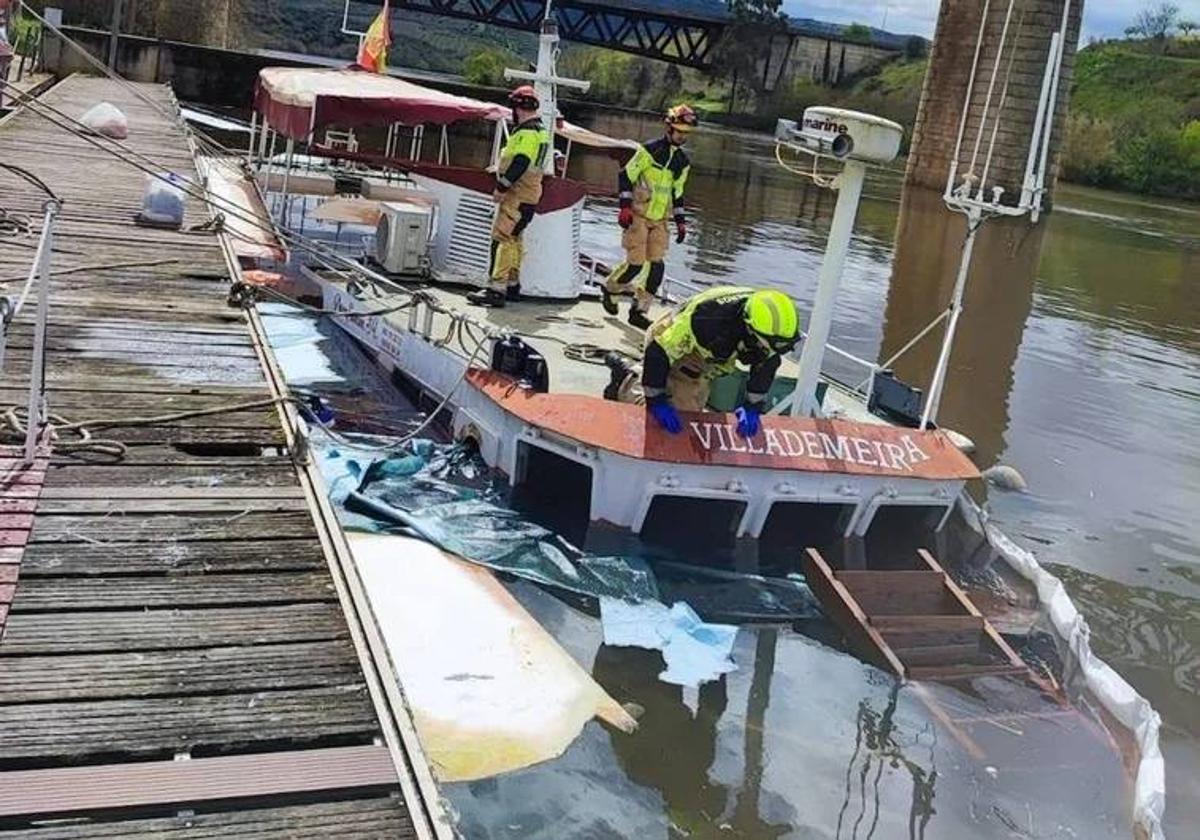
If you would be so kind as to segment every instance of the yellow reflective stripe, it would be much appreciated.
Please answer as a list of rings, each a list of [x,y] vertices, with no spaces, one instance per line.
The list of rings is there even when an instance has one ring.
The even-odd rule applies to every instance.
[[[722,286],[707,290],[695,296],[685,303],[665,330],[655,338],[666,353],[670,361],[674,363],[689,353],[694,352],[706,359],[711,358],[711,353],[696,343],[691,324],[691,318],[698,306],[710,301],[747,296],[755,291],[748,287]],[[730,359],[727,365],[731,371],[736,367],[736,359]]]
[[[690,174],[690,164],[685,166],[678,179],[675,180],[673,198],[678,199],[683,195],[686,183]]]
[[[509,160],[518,155],[524,154],[529,157],[531,161],[536,161],[539,156],[539,151],[542,144],[548,142],[548,133],[542,130],[528,129],[519,129],[511,134],[503,150],[503,156]]]

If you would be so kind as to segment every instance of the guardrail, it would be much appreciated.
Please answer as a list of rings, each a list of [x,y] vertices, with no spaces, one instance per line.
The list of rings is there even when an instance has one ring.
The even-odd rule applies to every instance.
[[[20,296],[14,299],[7,296],[0,298],[0,374],[3,370],[9,329],[26,304],[36,280],[38,289],[33,351],[30,366],[23,455],[23,467],[34,462],[38,443],[45,430],[49,417],[48,405],[45,393],[45,362],[47,325],[49,309],[50,260],[53,246],[53,229],[62,205],[58,200],[51,198],[44,203],[42,228],[32,266]]]

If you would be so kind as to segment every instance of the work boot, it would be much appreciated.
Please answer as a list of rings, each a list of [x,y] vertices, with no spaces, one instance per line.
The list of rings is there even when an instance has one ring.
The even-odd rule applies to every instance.
[[[628,319],[628,323],[636,328],[644,330],[650,327],[652,322],[647,316],[635,307],[631,307]]]
[[[605,312],[609,315],[615,316],[619,314],[618,305],[614,297],[606,286],[600,286],[602,306]]]
[[[518,302],[522,300],[520,283],[507,285],[505,293],[506,300],[509,302]]]
[[[630,371],[627,363],[621,355],[610,351],[604,355],[604,363],[610,370],[610,381],[603,391],[603,398],[612,401],[617,401],[620,387],[628,376]]]
[[[507,297],[505,293],[489,287],[466,295],[469,303],[476,305],[493,308],[504,308]]]

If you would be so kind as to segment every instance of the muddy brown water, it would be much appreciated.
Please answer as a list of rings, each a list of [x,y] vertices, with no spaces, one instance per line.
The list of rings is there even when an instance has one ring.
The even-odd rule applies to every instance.
[[[1162,744],[1167,763],[1167,836],[1188,836],[1200,822],[1200,453],[1195,437],[1200,419],[1200,205],[1065,186],[1059,185],[1054,210],[1036,232],[1023,223],[981,240],[939,419],[976,440],[980,467],[1004,462],[1018,468],[1029,483],[1025,494],[978,491],[996,523],[1062,578],[1091,625],[1093,648],[1151,701],[1163,717]],[[692,144],[691,237],[668,257],[668,274],[705,283],[778,284],[809,304],[835,197],[779,169],[767,138],[717,131],[699,134]],[[869,360],[888,356],[921,329],[948,301],[964,225],[945,210],[936,194],[901,195],[901,172],[884,170],[871,176],[859,215],[833,329],[834,343]],[[611,205],[590,212],[584,243],[595,250],[615,252],[618,238]],[[937,357],[937,340],[927,340],[895,366],[912,383],[926,386]],[[588,126],[617,136],[653,136],[653,122],[603,115]],[[572,174],[603,178],[607,163],[591,156],[572,163]],[[857,372],[852,365],[834,365],[847,380]]]
[[[940,420],[976,441],[978,465],[1011,464],[1029,481],[1025,494],[974,489],[996,523],[1062,578],[1092,627],[1092,645],[1162,713],[1168,788],[1167,835],[1186,838],[1200,822],[1200,457],[1193,436],[1200,423],[1200,206],[1061,186],[1049,221],[1031,232],[1022,222],[990,232],[980,242]],[[445,789],[467,836],[492,838],[727,837],[750,838],[1128,838],[1128,788],[1108,749],[1082,725],[1060,722],[1032,732],[990,732],[988,758],[976,761],[938,727],[913,692],[812,637],[774,628],[741,631],[734,656],[740,670],[697,691],[661,684],[658,654],[603,647],[598,622],[529,585],[516,584],[518,596],[612,695],[646,710],[637,736],[616,735],[593,722],[562,758],[524,771]],[[765,137],[710,130],[694,138],[689,239],[668,255],[668,275],[704,284],[776,284],[809,309],[835,196],[779,169]],[[933,194],[901,195],[899,171],[873,173],[860,211],[833,326],[834,344],[867,359],[886,357],[923,328],[948,300],[964,229]],[[593,200],[585,212],[584,249],[615,258],[619,241],[615,203]],[[921,343],[895,366],[900,376],[925,387],[938,352],[936,339]],[[654,123],[635,117],[602,115],[587,124],[617,136],[652,137]],[[611,181],[612,161],[576,151],[570,174],[594,181]],[[939,687],[936,697],[958,716],[981,712],[985,703]],[[849,382],[864,375],[853,364],[834,360],[829,369]],[[455,150],[484,153],[485,143],[461,137]]]

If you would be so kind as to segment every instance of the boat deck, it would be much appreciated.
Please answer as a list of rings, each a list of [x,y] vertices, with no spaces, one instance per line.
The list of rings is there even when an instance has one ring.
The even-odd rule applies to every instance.
[[[269,406],[212,416],[98,429],[94,435],[126,444],[128,452],[119,459],[56,444],[48,459],[25,471],[13,457],[0,461],[0,589],[13,597],[0,647],[0,834],[31,839],[106,836],[443,837],[406,775],[428,773],[416,764],[399,770],[355,619],[347,620],[345,589],[313,488],[292,458],[280,412]],[[49,410],[69,420],[109,421],[273,399],[276,380],[252,317],[226,303],[231,268],[221,236],[187,228],[210,218],[203,204],[189,199],[182,231],[151,230],[133,225],[146,176],[24,108],[0,122],[0,158],[42,178],[63,200],[53,253],[47,375]],[[111,101],[130,119],[126,146],[175,171],[194,173],[194,159],[170,89],[140,85],[142,97],[110,80],[75,76],[58,84],[39,99],[76,118],[95,102]],[[43,196],[26,182],[0,170],[0,202],[8,213],[29,216],[32,234],[0,237],[0,293],[19,294],[36,248]],[[0,385],[0,407],[25,404],[31,362],[35,306],[28,305],[11,327]]]
[[[448,310],[468,313],[476,320],[498,330],[507,330],[520,334],[546,358],[550,369],[550,386],[552,391],[600,396],[610,380],[610,370],[602,363],[602,353],[588,361],[581,360],[576,352],[581,349],[617,350],[634,359],[641,359],[645,332],[627,323],[629,298],[619,298],[620,314],[611,317],[602,308],[598,298],[585,297],[569,302],[527,300],[498,309],[471,306],[464,297],[471,290],[460,286],[427,284],[421,287]],[[831,382],[823,404],[828,415],[858,422],[881,424],[887,422],[866,411],[865,404],[846,389]],[[436,338],[445,335],[450,327],[450,317],[436,313],[431,332]],[[798,367],[794,359],[788,358],[781,368],[781,376],[794,376]],[[383,297],[371,302],[371,308],[384,308],[401,298]],[[407,315],[400,313],[386,316],[398,325],[406,323]],[[650,317],[657,317],[666,311],[664,304],[655,304]]]

